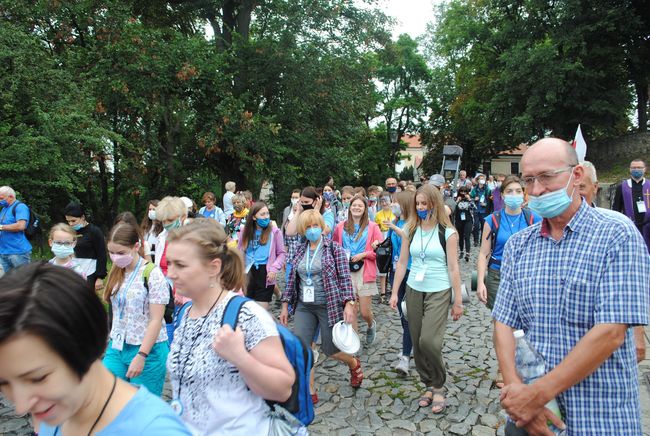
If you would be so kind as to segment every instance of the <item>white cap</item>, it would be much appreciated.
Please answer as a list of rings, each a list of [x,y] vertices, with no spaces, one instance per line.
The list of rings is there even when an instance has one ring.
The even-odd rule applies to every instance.
[[[513,332],[515,339],[519,339],[524,337],[525,335],[524,331],[522,330],[517,330]]]
[[[354,354],[358,352],[360,348],[360,340],[357,334],[351,325],[342,321],[340,321],[333,326],[332,333],[332,340],[335,346],[341,351],[347,354]]]
[[[183,202],[187,209],[188,209],[192,208],[193,204],[192,200],[187,197],[180,197],[180,198]]]

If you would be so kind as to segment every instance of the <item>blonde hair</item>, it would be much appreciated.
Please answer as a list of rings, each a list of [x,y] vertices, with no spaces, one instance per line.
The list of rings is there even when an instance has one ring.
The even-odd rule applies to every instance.
[[[49,235],[49,240],[53,240],[54,236],[55,231],[61,231],[67,233],[72,236],[74,241],[76,241],[77,233],[72,227],[65,223],[58,223],[53,226],[50,230]]]
[[[319,211],[312,209],[310,210],[302,211],[298,219],[297,228],[298,233],[304,236],[307,228],[311,227],[314,224],[318,224],[323,230],[325,227],[325,223],[323,218]]]
[[[443,197],[440,190],[428,184],[426,184],[419,187],[416,192],[415,197],[416,199],[418,195],[424,196],[428,205],[428,208],[433,210],[433,212],[429,217],[435,224],[439,224],[446,228],[455,229],[449,217],[446,212]],[[412,209],[410,211],[410,216],[408,222],[410,237],[414,235],[416,228],[421,225],[422,220],[419,217],[417,213],[416,201],[414,201]]]
[[[401,214],[400,219],[408,222],[413,215],[413,210],[415,210],[415,194],[410,191],[403,191],[395,194],[395,200],[399,205],[401,210]]]
[[[161,221],[169,220],[173,218],[181,218],[187,215],[188,210],[181,198],[177,197],[167,196],[162,199],[158,204],[156,208],[156,220]]]
[[[117,244],[127,247],[133,247],[140,242],[140,235],[138,227],[126,222],[120,222],[113,227],[109,233],[106,242],[109,243],[111,242]],[[113,265],[108,275],[103,295],[104,301],[109,301],[110,297],[118,291],[124,281],[125,275],[125,269]]]
[[[231,192],[235,190],[236,186],[235,182],[231,181],[230,181],[226,183],[225,186],[226,191],[231,191]]]
[[[207,219],[196,220],[185,226],[176,229],[170,232],[167,238],[167,243],[183,242],[187,242],[192,244],[196,247],[200,257],[204,260],[208,262],[218,259],[222,262],[220,277],[220,281],[223,289],[230,290],[244,289],[246,286],[246,277],[243,259],[239,250],[235,247],[228,247],[227,242],[227,236],[222,226],[213,220]]]

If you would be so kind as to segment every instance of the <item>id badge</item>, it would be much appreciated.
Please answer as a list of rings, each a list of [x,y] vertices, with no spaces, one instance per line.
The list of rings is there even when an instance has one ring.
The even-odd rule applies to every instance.
[[[116,332],[116,334],[114,340],[113,338],[111,344],[112,348],[118,351],[122,351],[123,350],[124,340],[125,340],[123,331]]]
[[[313,303],[315,300],[315,291],[314,286],[304,285],[303,288],[303,302],[306,303]]]
[[[642,200],[638,201],[637,202],[637,208],[639,213],[646,213],[646,209],[645,202]]]
[[[465,221],[466,219],[466,217],[465,212],[461,212],[460,215],[460,217],[461,221]]]
[[[253,263],[251,263],[247,265],[245,269],[245,273],[248,274],[251,269],[253,265]]]
[[[425,271],[423,270],[421,271],[419,271],[415,276],[415,281],[420,282],[424,281],[425,273]]]

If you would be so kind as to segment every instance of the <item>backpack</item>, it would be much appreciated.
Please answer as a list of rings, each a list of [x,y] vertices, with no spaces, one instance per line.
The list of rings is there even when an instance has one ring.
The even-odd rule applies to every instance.
[[[164,319],[167,325],[173,323],[173,315],[175,307],[173,293],[172,288],[166,281],[169,291],[169,300],[165,307],[164,314]],[[143,283],[146,290],[148,297],[149,290],[148,283],[148,279],[151,272],[155,267],[155,263],[149,262],[151,263],[147,263],[143,272]]]
[[[314,410],[309,388],[310,372],[313,365],[311,349],[289,330],[284,326],[276,324],[285,353],[295,372],[295,379],[289,399],[282,403],[267,400],[267,404],[273,409],[274,405],[278,404],[298,419],[303,425],[307,426],[314,420]],[[236,295],[229,300],[225,309],[221,325],[230,325],[233,330],[237,328],[238,317],[243,303],[254,300]]]
[[[31,208],[24,203],[23,204],[28,208],[29,214],[29,218],[24,231],[25,236],[30,240],[34,237],[41,232],[42,228],[41,226],[40,219],[37,214],[35,214]],[[16,218],[15,209],[20,202],[17,199],[11,207],[14,218]]]
[[[501,211],[497,211],[492,214],[492,222],[491,231],[488,237],[491,241],[491,253],[493,253],[496,245],[497,237],[500,226],[501,216]],[[534,217],[531,211],[527,208],[523,208],[522,210],[524,214],[525,221],[528,227],[535,223],[534,222]],[[493,264],[500,265],[501,261],[496,259],[491,255],[488,263],[488,267]]]

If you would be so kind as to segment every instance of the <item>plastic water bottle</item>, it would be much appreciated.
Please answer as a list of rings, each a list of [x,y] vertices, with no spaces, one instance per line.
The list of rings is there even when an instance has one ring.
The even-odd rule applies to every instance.
[[[544,359],[533,347],[526,338],[523,330],[518,330],[513,333],[516,340],[515,363],[517,372],[525,384],[531,384],[546,373],[546,364]],[[562,415],[556,400],[554,398],[545,406],[554,414],[562,420]],[[566,435],[566,430],[561,430],[549,421],[549,428],[557,435],[562,436]]]

